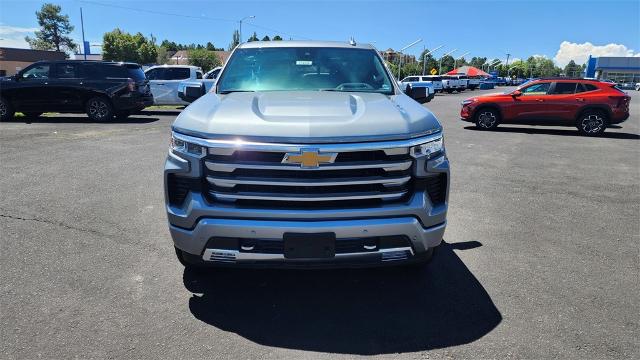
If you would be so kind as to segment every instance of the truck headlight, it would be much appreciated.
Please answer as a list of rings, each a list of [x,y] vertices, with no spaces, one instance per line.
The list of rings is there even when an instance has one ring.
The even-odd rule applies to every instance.
[[[410,155],[415,158],[425,157],[429,159],[436,157],[444,152],[444,147],[443,138],[441,134],[437,139],[415,146],[410,149]]]
[[[179,153],[194,155],[198,156],[203,155],[204,148],[202,146],[185,141],[176,137],[175,133],[172,132],[170,143],[170,149],[172,152]]]

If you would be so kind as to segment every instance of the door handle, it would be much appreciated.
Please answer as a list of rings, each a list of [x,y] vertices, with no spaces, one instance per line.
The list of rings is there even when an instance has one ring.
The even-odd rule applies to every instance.
[[[539,102],[544,102],[544,99],[535,99]]]
[[[580,102],[584,102],[586,100],[583,98],[576,98],[576,100]]]
[[[157,85],[166,85],[163,83],[157,83]]]

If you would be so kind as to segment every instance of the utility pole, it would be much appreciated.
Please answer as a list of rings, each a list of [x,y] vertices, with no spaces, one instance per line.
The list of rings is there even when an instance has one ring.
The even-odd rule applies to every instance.
[[[83,14],[82,7],[80,7],[81,22],[82,38],[82,51],[84,55],[84,60],[87,60],[85,45],[85,38],[84,29],[83,18]]]
[[[423,70],[422,75],[425,75],[426,73],[426,56],[427,56],[443,47],[445,45],[441,45],[431,50],[430,51],[423,55]]]
[[[449,55],[458,50],[456,49],[453,50],[445,54],[440,58],[439,65],[439,69],[438,74],[441,75],[442,71],[442,60],[444,57]]]
[[[247,16],[239,20],[239,43],[242,43],[242,23],[244,20],[251,19],[255,18],[255,16],[251,15],[252,16]]]

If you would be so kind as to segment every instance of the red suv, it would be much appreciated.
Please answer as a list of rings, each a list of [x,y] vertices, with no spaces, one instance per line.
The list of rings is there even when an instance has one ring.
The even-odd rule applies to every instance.
[[[475,97],[462,101],[461,120],[475,123],[477,128],[485,130],[494,128],[501,123],[546,123],[556,125],[572,125],[577,127],[581,134],[589,136],[596,136],[602,134],[608,125],[621,123],[629,117],[630,97],[612,83],[595,80],[560,78],[534,80],[521,86],[511,93],[490,94]]]

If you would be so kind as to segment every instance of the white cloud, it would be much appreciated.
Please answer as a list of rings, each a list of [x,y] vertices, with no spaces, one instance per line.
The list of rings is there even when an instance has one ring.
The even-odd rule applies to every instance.
[[[0,46],[2,47],[25,48],[29,47],[26,41],[24,40],[25,36],[33,36],[34,31],[40,30],[37,28],[33,28],[12,26],[8,25],[0,24]]]
[[[640,53],[637,53],[633,50],[626,47],[625,45],[612,43],[604,45],[595,45],[589,42],[586,42],[581,44],[564,41],[560,45],[559,49],[554,58],[555,61],[558,66],[563,67],[567,65],[572,59],[578,64],[584,64],[590,55],[595,57],[608,56],[640,56]]]

